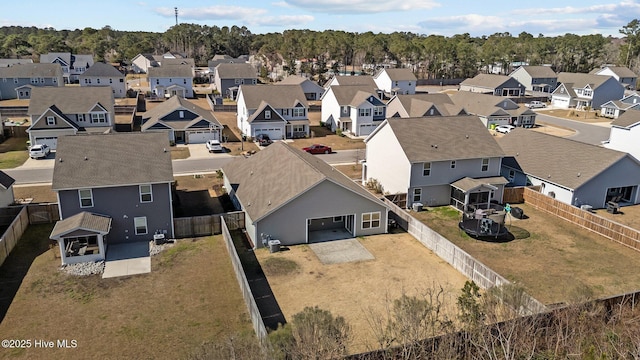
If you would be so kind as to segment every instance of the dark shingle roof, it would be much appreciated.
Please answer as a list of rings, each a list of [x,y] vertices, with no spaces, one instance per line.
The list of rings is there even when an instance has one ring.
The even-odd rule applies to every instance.
[[[256,221],[302,194],[321,182],[327,180],[346,188],[363,197],[382,205],[378,199],[362,187],[322,160],[298,149],[292,147],[282,142],[276,142],[249,158],[238,158],[223,167],[223,172],[232,185],[239,184],[236,193],[250,217]]]
[[[367,75],[357,76],[347,76],[335,75],[334,78],[340,86],[366,86],[374,89],[374,91],[378,87],[374,80],[372,76]]]
[[[148,78],[169,78],[173,77],[188,78],[193,78],[193,70],[191,66],[187,65],[174,65],[163,67],[164,66],[156,67],[152,67],[148,69]]]
[[[257,109],[263,101],[270,105],[275,109],[292,108],[298,103],[301,103],[306,109],[308,105],[306,97],[300,85],[241,85],[239,91],[242,95],[246,106],[249,109]]]
[[[105,234],[109,232],[111,227],[111,218],[107,216],[94,214],[87,212],[81,212],[79,213],[60,221],[56,222],[53,230],[50,235],[51,238],[57,238],[65,234],[78,229],[84,229]]]
[[[575,73],[562,72],[558,74],[557,82],[571,85],[566,87],[584,88],[587,84],[592,88],[590,89],[595,89],[607,81],[612,76],[592,75],[594,74]]]
[[[205,120],[214,125],[222,129],[222,126],[212,112],[202,108],[185,99],[178,96],[172,96],[170,99],[160,104],[147,112],[143,116],[144,122],[141,127],[143,131],[151,127],[155,124],[161,121],[162,117],[174,111],[185,110],[189,111],[197,115],[194,119],[187,121],[180,121],[178,119],[170,119],[179,121],[163,121],[163,123],[175,129],[185,129],[202,120]]]
[[[98,103],[104,107],[109,113],[114,114],[114,99],[111,87],[107,86],[83,87],[72,86],[70,87],[33,87],[27,115],[40,115],[49,108],[54,105],[61,111],[66,114],[84,114],[88,112]]]
[[[125,76],[113,66],[109,64],[98,62],[85,71],[81,76],[82,77],[92,76],[99,77],[120,77],[124,78]]]
[[[625,153],[597,146],[521,128],[516,128],[508,134],[497,140],[499,144],[507,155],[514,158],[525,173],[571,189],[576,189],[626,156]]]
[[[640,123],[640,110],[635,110],[631,109],[626,111],[613,121],[610,125],[624,128],[628,128],[636,124]]]
[[[246,63],[221,63],[215,67],[217,75],[220,79],[250,79],[257,78],[257,72],[255,68],[251,65]]]
[[[173,181],[173,175],[168,136],[163,132],[151,133],[125,133],[101,135],[61,136],[58,140],[52,184],[53,191],[68,189],[120,186],[150,183],[164,183]]]
[[[0,78],[21,78],[44,77],[62,77],[63,75],[62,67],[56,63],[36,63],[34,64],[19,64],[4,68],[0,66]]]
[[[195,67],[195,60],[192,58],[181,58],[173,59],[169,58],[165,58],[160,62],[161,66],[170,66],[183,65],[187,65],[191,67]]]
[[[14,179],[10,176],[4,172],[0,170],[0,186],[1,186],[5,189],[9,189],[9,187],[15,183],[15,179]]]

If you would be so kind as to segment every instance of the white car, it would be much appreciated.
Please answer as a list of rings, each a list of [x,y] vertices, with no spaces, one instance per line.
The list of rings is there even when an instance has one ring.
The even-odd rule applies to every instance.
[[[525,103],[525,107],[532,109],[537,108],[546,108],[546,104],[540,101],[532,101],[526,104]]]
[[[29,155],[31,159],[46,158],[50,153],[50,148],[48,145],[44,144],[36,144],[32,146],[31,146],[29,150]]]
[[[215,152],[223,152],[224,150],[222,146],[221,145],[220,141],[216,140],[209,140],[206,142],[206,146],[207,148],[210,153]]]
[[[510,132],[514,129],[515,129],[515,126],[509,125],[500,125],[495,128],[495,131],[501,133],[506,134]]]

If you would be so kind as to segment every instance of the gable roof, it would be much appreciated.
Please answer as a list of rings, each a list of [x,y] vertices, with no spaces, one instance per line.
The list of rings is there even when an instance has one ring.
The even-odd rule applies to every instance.
[[[379,77],[381,74],[386,73],[392,81],[416,81],[417,79],[411,70],[407,68],[391,68],[387,69],[382,69],[373,77],[375,78]]]
[[[150,78],[170,78],[174,77],[185,78],[193,78],[193,70],[191,66],[187,65],[175,65],[171,66],[150,67],[148,70],[147,75]]]
[[[610,125],[625,128],[629,128],[634,125],[640,123],[640,110],[629,109],[622,114],[618,116],[618,118],[612,121]]]
[[[64,235],[79,229],[83,229],[99,233],[106,234],[110,231],[112,218],[104,215],[98,215],[84,211],[60,221],[57,221],[50,235],[51,238],[57,239]]]
[[[3,67],[8,67],[19,64],[26,64],[33,63],[33,59],[0,59],[0,68]]]
[[[435,116],[433,117],[405,118],[390,118],[386,120],[364,142],[368,142],[383,126],[389,125],[410,163],[496,157],[503,157],[504,153],[491,134],[477,116],[463,116],[443,117]]]
[[[371,96],[380,101],[376,93],[375,88],[365,85],[332,85],[327,91],[324,96],[330,92],[334,95],[339,105],[343,106],[347,105],[355,107],[359,106]]]
[[[373,90],[377,89],[378,87],[374,80],[372,76],[367,75],[353,76],[335,75],[333,79],[335,79],[340,86],[365,86],[373,88]],[[332,81],[330,80],[327,85]]]
[[[58,138],[52,184],[52,190],[56,191],[70,189],[105,187],[142,184],[173,182],[173,173],[168,139],[165,132],[147,132],[143,133],[125,133],[98,135],[72,136],[62,136]]]
[[[237,184],[236,196],[241,200],[245,210],[254,222],[259,220],[320,183],[324,181],[330,181],[378,204],[385,206],[382,202],[362,187],[322,160],[312,155],[290,146],[283,142],[276,142],[249,158],[237,158],[223,167],[223,172],[233,186]]]
[[[8,67],[0,67],[0,78],[24,78],[47,77],[62,77],[63,75],[62,67],[56,63],[35,63],[33,64],[18,64]]]
[[[449,95],[442,93],[433,93],[431,94],[396,95],[389,101],[398,101],[402,106],[410,117],[418,117],[425,116],[427,111],[434,106],[442,116],[452,116],[459,115],[465,108],[454,103]]]
[[[278,82],[277,82],[273,84],[284,85],[300,85],[307,81],[311,81],[307,78],[299,75],[291,75]],[[318,84],[313,83],[316,85]]]
[[[257,78],[257,72],[255,68],[250,64],[244,63],[220,63],[215,67],[216,71],[216,76],[221,79],[250,79]]]
[[[463,91],[459,91],[450,95],[449,95],[455,104],[464,108],[468,113],[485,116],[496,115],[496,114],[503,115],[508,113],[496,104],[503,102],[508,102],[513,103],[513,101],[505,97],[490,95],[492,94],[486,94]]]
[[[188,100],[175,95],[158,105],[144,114],[141,130],[146,130],[159,123],[168,127],[176,129],[186,129],[199,122],[204,120],[218,127],[223,128],[213,113],[194,104]],[[194,119],[186,121],[180,121],[177,119],[171,119],[174,121],[163,121],[162,118],[171,112],[182,110],[189,111],[197,115]]]
[[[295,107],[298,103],[302,104],[305,108],[308,108],[306,97],[300,85],[245,85],[240,85],[239,94],[244,100],[247,109],[258,109],[263,101],[267,103],[276,109],[291,108]]]
[[[460,85],[482,87],[492,89],[498,88],[505,83],[513,79],[512,77],[504,75],[490,74],[479,74],[474,77],[466,79],[460,83]]]
[[[114,114],[114,99],[111,87],[107,86],[84,87],[72,86],[70,87],[33,87],[31,94],[31,98],[28,110],[28,115],[41,115],[54,104],[61,111],[66,114],[81,114],[88,113],[98,103],[107,110],[110,114]]]
[[[556,74],[550,66],[522,66],[517,69],[513,71],[515,72],[521,69],[525,71],[533,78],[556,78],[557,76]]]
[[[583,88],[588,85],[593,91],[612,77],[610,76],[606,76],[590,74],[562,72],[558,74],[557,81],[563,84],[567,84],[567,89],[572,88]]]
[[[624,78],[635,78],[638,76],[634,72],[627,67],[619,66],[604,66],[606,67],[598,68],[593,70],[588,74],[597,74],[606,69],[610,70],[619,77]]]
[[[81,76],[82,77],[94,76],[97,77],[120,77],[124,78],[125,76],[113,66],[109,64],[98,62],[85,71]]]
[[[15,179],[14,179],[3,171],[0,170],[0,186],[5,189],[9,189],[15,182]]]
[[[161,66],[170,66],[183,65],[187,65],[191,67],[195,67],[195,60],[192,58],[164,58],[161,62]]]
[[[595,145],[588,144],[568,139],[520,128],[516,128],[506,135],[497,140],[499,144],[507,155],[513,158],[525,173],[571,189],[576,189],[626,156],[628,154]]]

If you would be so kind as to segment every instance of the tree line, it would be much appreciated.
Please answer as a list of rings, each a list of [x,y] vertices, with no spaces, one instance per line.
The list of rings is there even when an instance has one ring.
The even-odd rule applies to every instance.
[[[295,60],[312,59],[323,69],[330,63],[336,70],[360,69],[363,64],[379,64],[386,63],[412,67],[419,78],[464,78],[488,71],[497,64],[507,74],[517,62],[532,65],[552,65],[556,71],[588,72],[603,64],[627,66],[636,72],[640,72],[640,21],[634,20],[620,29],[621,38],[605,37],[600,34],[584,35],[567,34],[548,38],[542,34],[534,35],[524,32],[515,36],[507,31],[474,38],[467,33],[448,37],[440,35],[422,35],[409,32],[379,33],[367,32],[359,33],[334,30],[317,31],[307,30],[286,30],[281,33],[254,34],[244,26],[220,27],[185,23],[173,26],[163,33],[119,31],[107,26],[100,29],[89,28],[70,30],[16,26],[0,27],[0,58],[30,57],[37,61],[40,54],[51,52],[70,52],[80,54],[92,54],[97,61],[127,62],[140,53],[162,54],[167,51],[177,51],[195,59],[197,64],[205,66],[207,61],[217,54],[225,54],[234,57],[245,54],[261,56],[269,64],[293,65]],[[315,68],[311,67],[301,71],[313,73]]]

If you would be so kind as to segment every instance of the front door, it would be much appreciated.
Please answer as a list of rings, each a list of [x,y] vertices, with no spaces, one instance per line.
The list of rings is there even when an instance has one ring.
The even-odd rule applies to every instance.
[[[355,236],[355,234],[353,230],[354,226],[354,215],[346,215],[345,218],[345,229],[353,235]]]
[[[185,138],[185,134],[184,131],[176,131],[175,134],[175,142],[178,143],[184,143]]]

